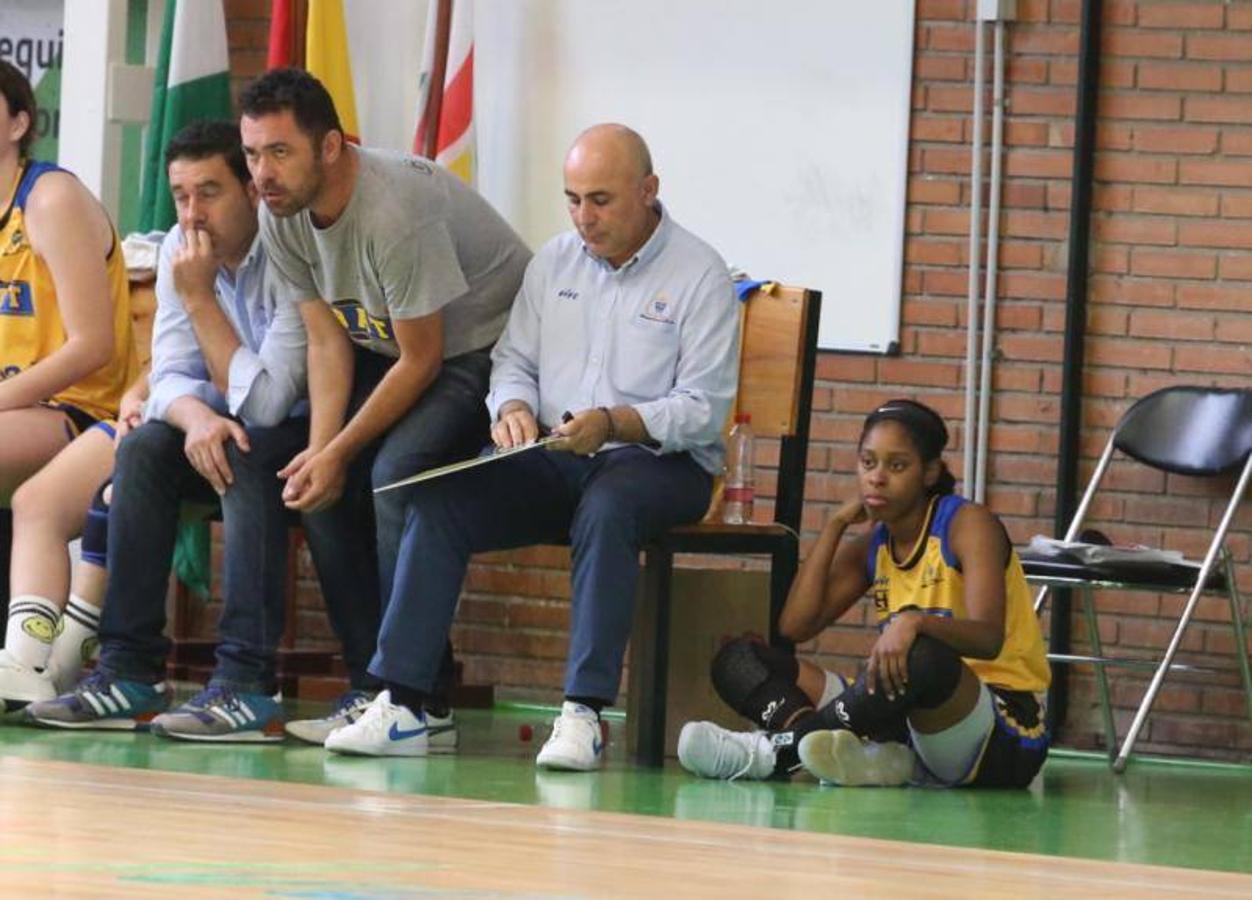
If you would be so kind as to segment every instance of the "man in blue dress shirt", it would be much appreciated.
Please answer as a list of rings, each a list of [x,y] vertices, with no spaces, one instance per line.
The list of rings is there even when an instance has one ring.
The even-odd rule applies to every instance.
[[[505,331],[493,352],[489,409],[495,446],[507,449],[553,431],[560,439],[548,447],[419,485],[410,502],[394,585],[370,670],[388,686],[358,721],[329,735],[325,746],[335,752],[375,755],[426,755],[448,713],[431,694],[471,553],[565,540],[573,546],[570,645],[564,682],[565,703],[536,762],[547,769],[590,770],[599,767],[603,749],[598,713],[617,697],[624,650],[631,628],[640,548],[672,525],[698,521],[707,509],[714,475],[723,464],[721,433],[736,388],[739,311],[725,264],[716,251],[677,224],[657,200],[659,185],[645,141],[623,125],[594,126],[578,137],[564,163],[565,196],[575,229],[550,241],[530,262]]]
[[[282,711],[275,699],[275,651],[283,626],[288,521],[277,471],[307,442],[306,335],[298,309],[277,297],[257,228],[257,194],[248,174],[236,122],[207,121],[191,124],[171,140],[165,156],[179,222],[165,237],[159,257],[150,391],[142,424],[122,440],[117,451],[108,534],[108,587],[100,626],[101,654],[98,668],[67,695],[27,707],[29,717],[44,725],[78,728],[132,729],[149,720],[158,735],[202,741],[265,741],[282,739]],[[215,670],[207,688],[178,708],[164,713],[169,698],[163,679],[169,641],[163,635],[168,577],[181,505],[199,500],[221,504],[224,536],[223,599]],[[359,586],[373,577],[373,560],[340,560],[333,532],[344,525],[334,508],[304,520],[332,621],[347,618]],[[363,671],[376,635],[376,619],[362,634],[341,634],[354,682],[371,677]]]

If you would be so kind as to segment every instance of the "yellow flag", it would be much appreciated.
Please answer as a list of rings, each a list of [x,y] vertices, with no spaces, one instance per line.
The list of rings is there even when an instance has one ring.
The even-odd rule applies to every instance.
[[[331,95],[347,138],[350,142],[359,143],[360,138],[346,28],[342,0],[309,0],[306,37],[306,69],[323,83]]]

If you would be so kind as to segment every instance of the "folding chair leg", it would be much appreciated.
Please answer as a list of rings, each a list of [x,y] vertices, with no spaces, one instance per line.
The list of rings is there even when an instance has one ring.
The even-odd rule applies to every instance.
[[[652,546],[647,548],[643,576],[645,583],[642,608],[638,612],[642,625],[637,634],[646,641],[639,656],[641,672],[637,682],[639,693],[636,708],[640,717],[636,755],[638,761],[646,765],[659,767],[664,764],[667,709],[667,690],[672,562],[672,552],[666,548]]]
[[[1146,693],[1136,713],[1113,767],[1116,772],[1123,772],[1130,754],[1163,681],[1171,667],[1186,628],[1190,621],[1197,603],[1211,574],[1216,566],[1219,551],[1225,546],[1225,539],[1236,511],[1252,478],[1252,456],[1248,456],[1237,485],[1227,505],[1199,571],[1196,584],[1190,595],[1164,656],[1157,668]]]
[[[1118,745],[1110,692],[1104,661],[1097,661],[1093,663],[1100,700],[1106,743],[1106,750],[1111,762],[1115,757]],[[1092,654],[1097,660],[1103,660],[1104,656],[1094,605],[1093,589],[1086,587],[1082,589],[1084,615],[1086,622],[1089,641],[1092,648]]]
[[[1208,576],[1208,570],[1202,569],[1203,578],[1190,596],[1164,656],[1157,668],[1133,719],[1129,730],[1113,763],[1114,771],[1120,773],[1124,771],[1130,755],[1166,675],[1170,671],[1175,656],[1186,628],[1189,624],[1196,604],[1202,592],[1201,586]]]
[[[1049,586],[1044,584],[1037,593],[1034,603],[1033,608],[1035,616],[1039,616],[1049,593]]]
[[[1237,587],[1233,559],[1228,549],[1223,546],[1222,557],[1226,575],[1231,614],[1236,646],[1236,657],[1239,664],[1249,718],[1252,719],[1252,669],[1249,664],[1246,634],[1242,612],[1242,599]]]

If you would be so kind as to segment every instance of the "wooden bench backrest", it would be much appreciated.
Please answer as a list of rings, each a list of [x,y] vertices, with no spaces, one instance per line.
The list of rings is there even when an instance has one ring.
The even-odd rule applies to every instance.
[[[155,281],[130,282],[130,305],[134,345],[140,365],[140,372],[146,371],[152,355],[152,337],[156,308]]]
[[[747,299],[744,317],[736,412],[751,414],[752,431],[758,436],[776,438],[795,434],[799,420],[809,291],[797,287],[776,286],[772,292],[756,291]]]
[[[755,436],[780,440],[779,462],[774,520],[798,530],[802,503],[815,365],[817,327],[820,310],[820,291],[775,284],[771,291],[757,290],[747,298],[743,311],[739,377],[735,403],[724,431],[728,434],[736,412],[750,413]],[[705,522],[720,522],[723,480],[717,477]]]

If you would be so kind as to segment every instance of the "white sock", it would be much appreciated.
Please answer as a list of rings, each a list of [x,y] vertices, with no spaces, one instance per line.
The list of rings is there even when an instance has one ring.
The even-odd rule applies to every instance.
[[[844,677],[824,669],[825,681],[822,695],[816,707],[820,711],[846,690],[847,683]]]
[[[61,620],[61,627],[52,645],[50,665],[58,682],[72,683],[76,682],[84,664],[93,656],[98,647],[97,634],[101,609],[82,598],[71,593]]]
[[[58,607],[51,601],[40,596],[27,594],[16,596],[11,599],[5,637],[5,648],[12,657],[22,664],[35,669],[42,669],[48,664],[57,621],[60,615]]]

